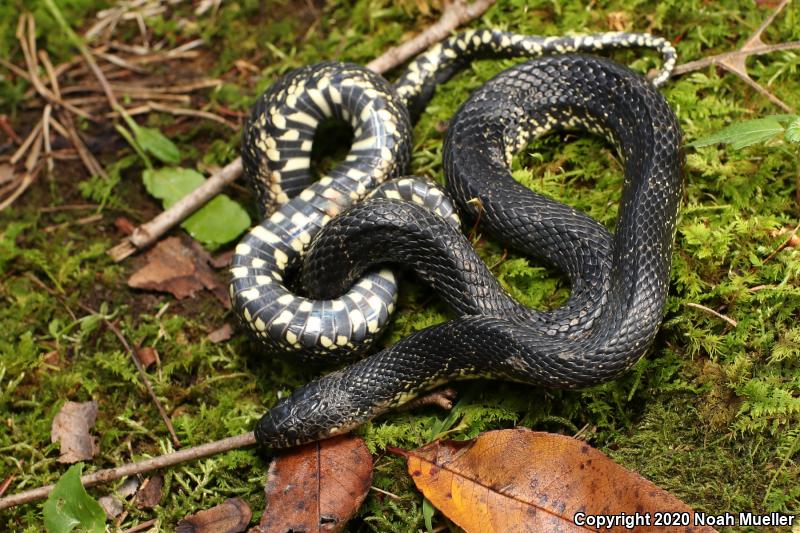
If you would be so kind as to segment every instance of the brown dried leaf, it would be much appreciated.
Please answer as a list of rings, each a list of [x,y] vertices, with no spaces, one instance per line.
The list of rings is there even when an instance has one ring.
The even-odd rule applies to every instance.
[[[147,263],[129,278],[128,285],[134,288],[153,290],[172,293],[178,300],[193,296],[196,292],[204,288],[214,292],[219,288],[219,283],[205,260],[199,257],[191,248],[184,245],[178,237],[171,237],[159,242],[152,250],[147,253]]]
[[[127,479],[124,483],[111,494],[106,495],[98,499],[98,502],[101,506],[109,519],[116,519],[124,510],[124,505],[122,499],[126,499],[136,493],[139,483],[137,477],[132,477]]]
[[[791,233],[784,246],[785,247],[797,247],[800,243],[800,236],[797,235],[794,227],[782,227],[781,229],[770,231],[770,236],[774,237],[778,237],[787,233]]]
[[[221,269],[229,267],[234,254],[234,250],[229,250],[212,258],[210,262],[211,266],[216,269]]]
[[[209,333],[207,337],[210,342],[215,343],[220,343],[229,340],[232,336],[233,332],[233,328],[230,324],[226,323],[223,326]]]
[[[584,532],[595,528],[577,525],[574,520],[577,513],[587,515],[650,515],[653,526],[655,513],[670,512],[687,513],[691,525],[694,513],[691,508],[673,496],[637,474],[622,467],[584,442],[573,438],[521,428],[487,432],[470,441],[438,441],[414,451],[406,452],[395,450],[407,457],[409,473],[418,487],[429,500],[449,518],[468,532],[509,531],[541,531]],[[711,527],[651,527],[639,526],[625,531],[673,533],[714,533]]]
[[[162,474],[156,474],[144,481],[136,496],[135,502],[137,509],[152,509],[160,502],[162,495],[163,482],[164,480]]]
[[[144,368],[148,368],[155,363],[160,360],[157,352],[154,348],[150,347],[140,347],[136,349],[136,355]]]
[[[186,517],[179,522],[176,529],[176,533],[237,533],[245,531],[252,517],[252,512],[248,504],[240,498],[231,498],[219,505]]]
[[[126,217],[120,216],[115,219],[114,224],[117,229],[121,232],[126,235],[131,235],[134,231],[136,227],[132,221]]]
[[[344,435],[289,450],[275,459],[270,465],[266,487],[267,507],[259,525],[251,529],[250,533],[285,533],[290,531],[319,532],[332,532],[341,531],[363,502],[371,485],[373,465],[371,456],[362,438],[349,435]]]
[[[69,464],[84,460],[92,459],[98,450],[95,438],[88,433],[95,423],[98,411],[97,402],[91,401],[89,402],[66,402],[53,419],[51,430],[51,442],[60,442],[60,453],[59,462]]]

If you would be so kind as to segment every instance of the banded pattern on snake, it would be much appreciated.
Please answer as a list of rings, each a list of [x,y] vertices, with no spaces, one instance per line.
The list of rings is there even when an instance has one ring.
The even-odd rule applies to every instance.
[[[299,69],[279,80],[256,104],[243,140],[243,163],[266,212],[276,210],[238,244],[232,267],[231,293],[236,309],[272,354],[292,351],[305,361],[328,359],[337,351],[350,358],[363,351],[384,328],[395,302],[396,284],[389,269],[361,277],[371,267],[396,258],[418,270],[463,318],[417,333],[382,352],[304,387],[270,411],[257,426],[258,440],[272,446],[286,446],[339,433],[445,379],[481,375],[561,386],[580,386],[611,378],[634,362],[649,344],[660,321],[680,187],[679,132],[669,108],[648,82],[608,61],[574,55],[540,59],[503,73],[465,103],[448,132],[445,154],[448,184],[463,211],[474,217],[474,198],[478,198],[493,232],[519,250],[551,261],[569,275],[573,290],[566,306],[546,313],[527,310],[508,296],[491,276],[456,227],[412,202],[427,204],[449,217],[454,211],[439,189],[406,180],[392,183],[374,198],[332,219],[382,183],[404,173],[409,158],[410,110],[417,114],[437,86],[472,57],[482,55],[525,56],[627,46],[653,46],[666,57],[665,69],[655,81],[665,81],[674,62],[674,50],[664,40],[635,34],[605,34],[581,37],[537,38],[486,30],[458,35],[422,54],[393,87],[380,77],[354,65],[327,63]],[[509,158],[533,137],[566,127],[597,130],[610,135],[621,148],[627,166],[620,225],[641,216],[639,202],[657,200],[657,216],[645,223],[660,236],[655,248],[621,225],[614,237],[593,220],[514,183],[506,169]],[[331,117],[349,120],[355,135],[349,156],[326,176],[313,184],[308,156],[318,122]],[[295,295],[283,284],[287,270],[295,266],[319,231],[302,276],[311,299]],[[657,278],[640,286],[641,268],[624,262],[645,250],[647,272]],[[608,344],[621,326],[624,334],[615,352]],[[466,268],[467,274],[451,274],[450,266]],[[616,294],[626,287],[646,294]],[[655,187],[657,198],[640,199]],[[425,243],[415,262],[415,245]]]

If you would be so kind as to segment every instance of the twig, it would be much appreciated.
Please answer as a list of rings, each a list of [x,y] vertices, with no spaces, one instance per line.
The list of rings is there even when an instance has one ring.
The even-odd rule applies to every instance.
[[[103,215],[99,213],[83,217],[73,222],[65,222],[45,227],[41,230],[45,233],[51,233],[60,229],[75,225],[80,226],[90,224],[102,220]]]
[[[219,193],[223,188],[237,179],[242,171],[241,157],[237,158],[207,179],[204,184],[150,221],[136,228],[133,233],[122,242],[109,250],[110,257],[117,262],[150,245],[175,225],[191,214]],[[469,5],[460,0],[456,0],[447,4],[440,20],[407,42],[388,51],[375,60],[367,64],[367,68],[381,74],[401,64],[409,58],[434,43],[443,39],[458,26],[480,16],[493,4],[495,0],[477,0]],[[185,50],[195,42],[190,42],[174,51]]]
[[[54,169],[54,164],[52,156],[52,150],[50,136],[51,115],[52,111],[52,105],[48,103],[44,108],[42,121],[43,127],[42,134],[45,156],[45,161],[47,169],[47,175],[52,176]]]
[[[138,249],[142,249],[153,243],[163,234],[199,208],[219,193],[223,187],[237,179],[242,170],[242,163],[241,158],[237,158],[209,178],[199,187],[167,209],[150,221],[134,229],[133,233],[121,243],[113,248],[108,252],[114,261],[118,262],[132,254]]]
[[[213,113],[205,111],[174,107],[166,105],[153,101],[148,101],[147,104],[151,109],[180,116],[193,116],[217,122],[235,130],[239,127],[238,126]]]
[[[391,48],[379,57],[367,64],[366,68],[382,74],[403,63],[435,43],[440,41],[449,35],[455,28],[480,16],[493,4],[496,0],[479,0],[466,4],[461,0],[456,0],[446,3],[441,19],[410,40],[398,46]]]
[[[800,224],[797,224],[791,232],[788,238],[780,245],[774,250],[762,261],[762,265],[766,263],[772,259],[776,255],[788,246],[792,241],[800,230]]]
[[[759,55],[781,50],[800,49],[800,41],[796,41],[774,44],[765,44],[761,38],[764,31],[784,8],[790,0],[783,0],[770,15],[748,39],[739,50],[718,54],[677,66],[672,72],[672,76],[676,76],[705,68],[712,65],[721,67],[734,74],[771,101],[789,113],[793,113],[794,109],[774,95],[750,77],[746,65],[746,58],[750,56]]]
[[[75,147],[84,165],[91,175],[98,175],[108,180],[108,175],[96,159],[87,148],[76,130],[71,116],[66,113],[61,113],[61,119],[72,143]]]
[[[105,324],[119,340],[124,347],[129,353],[138,371],[143,382],[167,427],[175,445],[179,447],[181,444],[177,437],[170,419],[157,397],[135,350],[129,343],[117,326],[112,322],[92,308],[78,301],[77,305],[86,312],[94,315],[101,316]],[[62,301],[67,308],[63,292],[55,290],[49,287],[40,280],[33,273],[26,276],[47,292]],[[91,215],[95,218],[103,215]],[[4,507],[0,506],[0,510]]]
[[[159,520],[156,518],[145,521],[139,524],[123,531],[120,533],[136,533],[144,530],[155,524]]]
[[[4,210],[14,202],[35,180],[42,166],[37,166],[35,169],[26,171],[17,189],[8,197],[0,203],[0,211]]]
[[[686,305],[693,308],[698,309],[713,315],[723,320],[731,325],[731,326],[736,327],[738,323],[737,321],[710,308],[700,304],[689,302]]]
[[[110,63],[131,71],[141,73],[146,73],[147,70],[121,58],[117,55],[105,52],[96,51],[92,50],[94,54]]]
[[[403,499],[400,496],[379,488],[375,486],[371,486],[370,489],[389,497],[395,500],[399,500]]]
[[[0,496],[2,496],[8,488],[13,481],[14,477],[15,479],[15,474],[10,474],[0,485]]]
[[[77,210],[82,210],[97,209],[99,206],[95,204],[90,204],[86,203],[84,204],[71,204],[52,206],[48,206],[40,207],[39,210],[40,213],[48,213],[64,211]]]
[[[12,63],[0,57],[0,65],[14,73],[16,75],[24,79],[30,83],[31,80],[27,73],[22,69],[18,67]]]
[[[154,391],[140,360],[137,352],[127,341],[124,336],[114,323],[104,318],[104,322],[115,335],[129,353],[151,398],[164,422],[169,432],[176,447],[180,447],[181,444],[175,432],[172,422]]]
[[[101,470],[82,476],[81,481],[84,486],[88,487],[116,480],[128,476],[156,470],[232,450],[255,445],[256,441],[253,431],[246,433],[198,446],[184,449],[179,451],[113,468]],[[51,484],[0,499],[0,510],[46,498],[55,486]]]
[[[20,46],[28,69],[27,78],[31,83],[36,91],[47,101],[54,105],[64,107],[74,113],[90,120],[96,121],[96,119],[81,109],[64,102],[53,92],[46,88],[46,87],[38,75],[38,65],[35,40],[35,22],[33,18],[30,14],[26,14],[20,17],[16,35],[20,43]]]
[[[9,121],[7,116],[4,114],[0,116],[0,127],[3,131],[12,141],[18,145],[22,143],[22,140],[12,127]]]
[[[31,131],[14,154],[11,157],[9,161],[14,166],[25,154],[36,139],[40,135],[43,124],[42,120],[33,127]]]
[[[64,20],[63,16],[58,8],[52,0],[44,0],[45,5],[51,13],[53,17],[72,43],[76,46],[94,75],[103,89],[108,99],[110,105],[112,109],[117,108],[118,104],[117,100],[104,74],[97,64],[91,52],[78,35],[74,33],[68,23]]]

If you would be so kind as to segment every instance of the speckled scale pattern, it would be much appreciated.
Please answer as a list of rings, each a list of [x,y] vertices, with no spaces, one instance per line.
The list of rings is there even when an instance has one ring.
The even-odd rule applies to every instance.
[[[579,54],[542,58],[508,69],[474,93],[457,113],[448,130],[443,154],[448,187],[462,213],[475,218],[480,205],[480,226],[519,251],[551,262],[568,276],[573,289],[566,305],[545,313],[524,308],[505,294],[461,234],[450,230],[450,225],[416,207],[385,198],[358,205],[333,220],[319,233],[308,254],[303,275],[311,296],[333,295],[374,265],[406,256],[402,264],[414,269],[458,312],[459,318],[419,331],[376,354],[304,386],[270,410],[255,428],[259,442],[280,447],[329,436],[349,429],[439,383],[476,376],[488,376],[553,387],[569,388],[594,385],[614,378],[634,364],[651,345],[663,315],[678,208],[682,192],[681,133],[675,117],[663,97],[644,78],[608,60]],[[520,186],[511,176],[506,160],[530,138],[563,128],[604,132],[619,148],[625,163],[625,178],[615,235],[581,212]],[[399,251],[388,245],[389,241],[398,243]]]
[[[296,69],[278,79],[256,102],[243,134],[242,155],[245,175],[258,197],[260,210],[269,217],[251,230],[237,248],[232,263],[231,297],[236,311],[270,354],[293,353],[299,360],[330,363],[355,357],[366,350],[385,327],[397,299],[395,278],[389,270],[369,274],[339,298],[319,301],[296,296],[285,283],[313,237],[327,221],[349,205],[361,200],[384,181],[406,172],[411,141],[408,108],[418,113],[432,96],[434,88],[476,56],[534,56],[578,50],[643,46],[658,49],[664,58],[664,69],[655,81],[666,79],[675,61],[674,49],[663,39],[644,34],[613,33],[570,37],[530,37],[493,30],[470,30],[442,41],[411,62],[405,74],[392,86],[378,75],[354,64],[328,62]],[[314,184],[309,162],[315,129],[325,119],[343,119],[353,127],[355,138],[346,160]],[[423,182],[406,180],[387,186],[382,194],[411,201],[435,210],[447,207],[439,188]],[[457,218],[452,209],[444,216]]]
[[[644,34],[615,33],[567,37],[530,37],[492,30],[470,30],[447,39],[416,58],[394,85],[362,67],[345,63],[329,62],[297,69],[280,78],[256,103],[243,135],[242,155],[245,173],[257,195],[265,220],[250,231],[237,246],[232,263],[231,297],[238,314],[270,354],[291,354],[300,361],[333,363],[362,355],[384,329],[395,306],[397,288],[393,273],[384,269],[349,278],[355,283],[344,292],[327,291],[327,300],[312,292],[303,298],[287,285],[314,237],[334,216],[378,190],[370,205],[383,207],[383,214],[396,218],[433,216],[418,211],[396,211],[399,200],[417,203],[448,219],[449,230],[436,234],[440,246],[445,237],[457,240],[457,215],[443,192],[437,186],[414,179],[393,179],[404,174],[410,157],[410,116],[416,116],[431,97],[436,86],[474,58],[484,56],[505,57],[530,56],[623,47],[649,47],[658,50],[664,58],[664,69],[653,81],[656,85],[667,79],[676,59],[674,49],[663,39]],[[490,313],[499,308],[516,310],[513,317],[548,326],[548,335],[567,340],[581,335],[581,328],[574,326],[577,315],[585,325],[599,318],[599,308],[576,296],[565,307],[548,313],[530,313],[501,293],[496,283],[483,280],[480,269],[466,272],[453,284],[438,284],[458,313]],[[353,146],[345,160],[314,184],[309,164],[314,134],[320,122],[330,118],[348,121],[354,130]],[[507,162],[530,138],[560,126],[580,127],[604,132],[604,122],[595,118],[553,113],[530,128],[504,133],[502,160]],[[593,286],[611,266],[611,259],[601,254],[567,254],[553,261],[587,272],[587,277],[573,280],[573,292],[580,297],[583,287]],[[274,445],[284,445],[332,434],[361,416],[355,408],[350,416],[340,411],[341,425],[329,421],[324,432],[301,431],[296,439],[263,438]],[[588,240],[611,239],[596,227],[580,222],[572,226],[548,227],[546,238],[557,243],[565,229]],[[432,283],[451,266],[474,265],[473,259],[467,255],[450,257],[427,271]],[[424,384],[411,380],[395,396],[365,409],[373,413],[409,397]],[[505,237],[524,246],[525,218],[538,214],[518,213],[519,237],[513,230]],[[435,245],[416,252],[419,259],[438,257]],[[457,375],[486,374],[487,370],[463,366]],[[469,293],[469,303],[459,303],[459,291]],[[441,372],[432,379],[446,379],[447,372]],[[289,418],[280,424],[285,429],[293,423]],[[411,238],[402,250],[411,252]],[[312,409],[307,405],[298,405],[293,410]],[[327,399],[316,407],[330,405]]]
[[[667,80],[676,63],[676,51],[669,41],[649,34],[618,32],[610,32],[584,35],[543,37],[517,34],[494,29],[476,29],[466,31],[434,45],[411,62],[405,72],[395,83],[396,91],[414,117],[418,115],[433,93],[437,85],[447,80],[457,70],[477,57],[524,57],[531,58],[546,55],[596,51],[626,48],[650,48],[658,51],[662,56],[664,64],[660,72],[651,82],[658,87]]]

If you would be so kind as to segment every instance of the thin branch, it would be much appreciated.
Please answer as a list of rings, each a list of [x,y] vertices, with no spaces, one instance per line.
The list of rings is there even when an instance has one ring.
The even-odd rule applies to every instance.
[[[16,475],[12,474],[11,474],[1,483],[0,484],[0,497],[3,495],[13,481]]]
[[[154,391],[140,360],[137,351],[129,344],[124,336],[114,323],[104,318],[105,324],[114,334],[129,353],[131,358],[139,373],[140,377],[168,430],[176,447],[180,447],[181,443],[176,434],[171,420]]]
[[[136,228],[132,234],[107,252],[116,263],[152,244],[165,233],[213,198],[226,186],[234,181],[241,175],[242,169],[241,157],[237,158],[207,179],[204,184],[150,221]],[[478,0],[467,5],[461,0],[457,0],[447,4],[440,20],[407,42],[389,50],[378,58],[367,64],[368,68],[380,74],[398,66],[417,53],[448,36],[455,28],[480,16],[493,4],[495,0]],[[176,50],[185,50],[195,42],[190,42]]]
[[[399,500],[403,499],[399,496],[375,486],[371,486],[370,489],[375,491],[388,497],[395,500]]]
[[[72,143],[75,147],[84,165],[91,175],[98,175],[108,180],[108,176],[103,168],[85,145],[75,127],[71,116],[67,113],[61,113],[60,117]]]
[[[214,174],[199,187],[167,209],[150,221],[134,229],[133,233],[121,243],[107,252],[117,263],[132,254],[138,249],[142,249],[155,242],[158,238],[175,225],[179,223],[215,196],[228,184],[236,180],[242,172],[242,162],[240,156]]]
[[[800,224],[797,224],[791,232],[788,238],[780,245],[774,250],[762,261],[762,265],[766,264],[769,261],[776,255],[792,243],[796,236],[798,231],[800,231]]]
[[[479,0],[466,4],[461,0],[456,0],[446,3],[441,19],[410,40],[398,46],[391,48],[379,57],[367,64],[367,68],[379,73],[384,73],[400,65],[412,57],[445,38],[457,27],[480,16],[493,4],[496,0]]]
[[[15,75],[20,77],[29,82],[31,82],[29,75],[22,69],[18,67],[12,63],[0,57],[0,65],[14,73]]]
[[[44,0],[45,4],[61,28],[67,35],[70,40],[76,46],[94,75],[103,89],[108,99],[111,108],[114,109],[118,107],[118,102],[105,76],[94,59],[93,55],[89,49],[64,19],[59,9],[52,0]]]
[[[715,316],[723,320],[731,325],[731,326],[736,327],[738,323],[737,321],[710,308],[700,304],[689,302],[685,305],[700,310]]]
[[[724,61],[745,57],[752,56],[762,55],[776,51],[796,49],[800,48],[800,41],[789,41],[789,42],[773,44],[765,44],[745,50],[741,49],[729,52],[725,52],[682,64],[675,67],[671,75],[676,76],[690,72],[700,70],[709,66],[714,66],[719,65]]]
[[[47,104],[44,109],[42,118],[43,128],[42,134],[45,156],[45,161],[47,169],[47,175],[52,176],[54,169],[54,164],[52,156],[52,149],[50,136],[50,132],[52,108],[52,104]]]
[[[795,110],[749,76],[746,64],[746,58],[750,56],[759,55],[781,50],[800,49],[800,41],[796,41],[774,44],[765,44],[761,38],[764,31],[774,20],[777,15],[785,8],[790,0],[783,0],[770,15],[748,39],[740,49],[711,56],[698,60],[679,65],[672,71],[672,77],[705,68],[709,66],[718,66],[732,73],[741,79],[751,87],[787,112],[792,114]]]
[[[213,113],[205,111],[170,106],[153,101],[148,101],[147,104],[151,109],[179,116],[192,116],[202,118],[220,123],[234,130],[238,128],[236,125]]]
[[[257,443],[253,431],[194,447],[188,448],[153,458],[126,464],[122,466],[98,471],[82,476],[81,481],[85,488],[105,483],[129,476],[152,471],[180,464],[236,449],[253,446]],[[55,486],[51,484],[26,491],[0,499],[0,510],[43,499],[47,497]]]
[[[122,533],[136,533],[147,529],[155,524],[159,520],[156,518],[154,518],[141,523],[134,526],[121,532]]]
[[[11,157],[9,161],[13,166],[23,157],[40,133],[44,123],[40,120],[33,128],[17,150]]]
[[[22,143],[22,140],[19,136],[14,130],[5,114],[0,114],[0,128],[12,141],[18,145]]]
[[[17,189],[7,198],[0,203],[0,211],[4,210],[14,202],[35,180],[41,167],[37,167],[32,171],[26,171]]]

